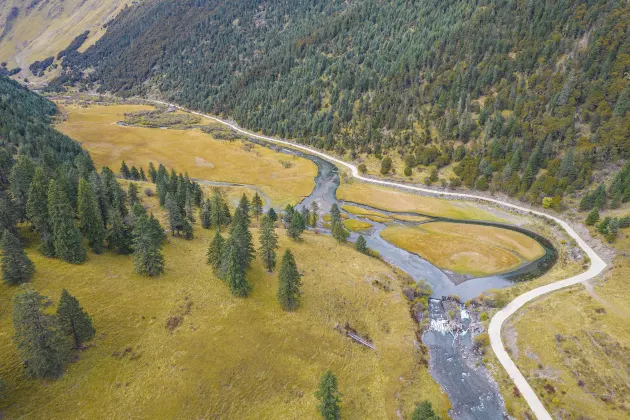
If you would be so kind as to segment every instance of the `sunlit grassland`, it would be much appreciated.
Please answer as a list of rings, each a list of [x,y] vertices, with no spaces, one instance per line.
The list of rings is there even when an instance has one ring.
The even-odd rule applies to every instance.
[[[630,263],[627,257],[619,254],[614,261],[614,267],[600,279],[595,279],[591,290],[580,285],[545,296],[528,305],[514,316],[504,328],[503,333],[512,357],[551,413],[560,413],[567,418],[591,418],[624,419],[630,417],[630,394],[627,387],[630,382],[630,332],[628,325],[630,317]],[[627,228],[615,245],[619,252],[626,253],[630,250]],[[517,413],[524,410],[517,397],[515,405]]]
[[[363,221],[354,219],[348,219],[343,221],[343,223],[347,230],[358,232],[364,231],[370,229],[373,225],[368,222]]]
[[[416,226],[406,226],[395,224],[390,225],[381,232],[381,236],[386,240],[401,248],[420,256],[438,267],[462,274],[470,274],[476,276],[490,275],[508,271],[519,266],[522,262],[534,260],[544,254],[542,247],[534,240],[520,233],[495,227],[439,222],[435,222]]]
[[[450,200],[407,193],[394,189],[356,181],[341,183],[336,196],[343,200],[368,205],[381,210],[400,212],[414,212],[431,216],[471,220],[490,220],[495,221],[500,219],[488,210],[483,205],[469,202]]]
[[[170,237],[164,248],[167,273],[155,279],[134,275],[132,256],[90,255],[87,264],[77,266],[39,256],[32,241],[27,250],[38,270],[30,286],[57,301],[63,287],[69,290],[92,316],[97,332],[93,347],[81,352],[78,362],[69,365],[66,373],[56,381],[26,380],[13,342],[10,300],[19,288],[0,285],[0,373],[8,387],[0,409],[7,418],[124,418],[313,418],[316,414],[314,391],[323,370],[330,368],[338,375],[345,418],[396,418],[397,410],[408,416],[415,402],[429,398],[444,416],[449,403],[422,363],[415,345],[415,327],[400,288],[408,281],[384,263],[354,251],[350,245],[339,245],[330,237],[305,231],[300,242],[289,241],[280,227],[280,256],[288,246],[294,253],[303,281],[302,307],[294,313],[283,312],[276,301],[277,273],[267,274],[257,260],[247,275],[253,287],[250,298],[232,298],[225,283],[215,277],[205,262],[206,247],[214,232],[200,229],[197,222],[193,241]],[[378,351],[367,350],[334,330],[335,325],[347,323],[372,339]],[[181,324],[171,332],[166,327],[168,318],[181,316]],[[143,197],[146,205],[160,216],[156,199]],[[371,284],[376,279],[391,286],[390,293]],[[256,241],[258,231],[252,229]]]
[[[309,160],[276,152],[265,147],[249,144],[245,148],[242,141],[220,141],[198,130],[177,130],[120,126],[115,123],[122,120],[124,113],[154,108],[142,105],[91,106],[86,108],[71,105],[62,107],[67,113],[67,119],[56,126],[59,130],[80,142],[89,151],[97,166],[109,166],[117,172],[123,159],[130,165],[143,166],[146,172],[149,162],[159,163],[182,172],[187,171],[191,178],[256,185],[269,196],[275,206],[279,208],[289,204],[296,204],[313,190],[317,166]]]
[[[41,60],[49,56],[54,56],[69,45],[72,40],[87,29],[91,31],[90,36],[81,49],[82,51],[97,40],[105,31],[104,24],[118,14],[127,2],[119,0],[53,0],[37,3],[12,0],[0,2],[0,14],[3,18],[2,24],[12,7],[19,7],[19,13],[10,32],[0,41],[0,61],[8,61],[9,68],[19,65],[26,70],[30,64],[36,60]],[[36,7],[30,6],[31,3],[38,5]]]

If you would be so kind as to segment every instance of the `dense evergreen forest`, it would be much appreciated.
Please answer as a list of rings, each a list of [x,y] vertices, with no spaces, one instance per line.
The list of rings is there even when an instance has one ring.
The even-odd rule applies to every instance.
[[[277,1],[160,0],[127,7],[109,26],[106,35],[83,54],[75,54],[63,61],[67,71],[51,88],[59,88],[60,83],[82,83],[125,96],[161,92],[161,96],[196,109],[231,117],[244,126],[342,153],[384,155],[398,152],[404,159],[409,174],[417,164],[438,168],[453,164],[457,177],[450,180],[452,186],[499,190],[539,203],[546,197],[557,207],[563,194],[589,186],[592,171],[607,163],[627,158],[630,153],[630,116],[628,110],[630,55],[630,7],[628,2],[583,0],[493,0],[395,1],[363,0],[351,1]]]

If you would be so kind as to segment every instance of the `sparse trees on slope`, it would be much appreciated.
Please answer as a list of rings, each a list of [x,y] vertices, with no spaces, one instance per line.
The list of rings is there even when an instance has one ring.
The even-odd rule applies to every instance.
[[[341,418],[341,411],[340,406],[341,398],[341,394],[338,389],[338,385],[336,376],[330,370],[326,370],[320,379],[319,388],[315,394],[316,398],[320,401],[317,408],[322,418],[326,420],[337,420]]]
[[[54,244],[52,230],[49,219],[48,208],[48,180],[42,167],[36,168],[34,176],[29,189],[29,195],[27,203],[27,216],[40,236],[40,242],[39,249],[42,254],[48,257],[54,256]]]
[[[35,270],[34,265],[25,252],[19,239],[14,236],[9,230],[5,230],[0,243],[2,251],[1,267],[3,279],[5,283],[13,285],[19,284],[30,280],[33,275]]]
[[[297,268],[293,255],[288,248],[282,258],[279,274],[279,285],[277,299],[285,311],[292,311],[296,309],[300,306],[300,297],[301,277]]]
[[[71,336],[73,340],[75,349],[80,349],[83,343],[91,340],[95,334],[95,330],[93,326],[92,321],[88,314],[83,309],[76,298],[68,293],[66,289],[63,289],[56,312],[60,327],[62,333],[67,336]]]
[[[65,261],[76,264],[80,264],[86,260],[87,255],[82,243],[82,236],[74,221],[74,213],[65,193],[57,184],[55,180],[51,180],[49,185],[48,194],[48,209],[53,233],[55,253],[57,257]]]
[[[15,332],[14,339],[22,360],[25,364],[25,368],[28,375],[37,378],[56,378],[62,374],[68,355],[68,344],[60,333],[57,318],[44,312],[44,308],[51,304],[48,298],[30,289],[25,289],[13,297],[13,321]]]
[[[596,206],[588,215],[585,221],[586,225],[590,226],[594,225],[598,222],[600,218],[599,210]]]
[[[259,239],[260,243],[259,253],[261,257],[263,264],[267,271],[272,272],[276,265],[276,250],[278,247],[278,237],[275,232],[274,223],[267,214],[261,218],[260,235]]]
[[[220,270],[225,243],[224,239],[218,230],[217,230],[214,237],[209,246],[207,253],[207,263],[211,265],[214,272],[218,275]]]
[[[104,241],[106,233],[98,204],[97,199],[90,185],[83,177],[79,182],[78,197],[78,204],[77,204],[79,219],[79,225],[83,233],[86,237],[89,245],[93,252],[99,254],[104,251]]]

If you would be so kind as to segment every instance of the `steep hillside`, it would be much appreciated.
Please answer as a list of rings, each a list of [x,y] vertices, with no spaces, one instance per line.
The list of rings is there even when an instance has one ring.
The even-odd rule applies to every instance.
[[[41,60],[51,56],[56,56],[58,52],[66,48],[75,37],[89,29],[90,35],[82,47],[88,47],[105,32],[104,25],[118,14],[118,13],[130,0],[7,0],[0,3],[0,61],[6,62],[9,69],[20,67],[23,71],[22,75],[29,76],[28,68],[34,61]]]
[[[630,6],[627,2],[581,0],[531,1],[499,0],[397,1],[359,0],[351,2],[325,1],[268,2],[199,0],[172,1],[160,0],[131,7],[111,24],[105,36],[84,54],[69,60],[74,70],[51,87],[79,78],[83,69],[93,69],[87,80],[120,95],[157,94],[194,108],[233,117],[242,125],[357,157],[390,154],[399,170],[412,177],[418,168],[450,169],[425,178],[427,183],[441,180],[483,190],[500,190],[539,204],[548,196],[547,205],[559,207],[562,196],[589,185],[593,169],[630,156],[628,102],[629,38]],[[392,172],[387,159],[381,172]]]

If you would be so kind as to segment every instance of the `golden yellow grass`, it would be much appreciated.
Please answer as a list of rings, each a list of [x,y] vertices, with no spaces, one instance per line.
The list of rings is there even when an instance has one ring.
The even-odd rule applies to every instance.
[[[0,15],[5,19],[12,7],[18,7],[20,12],[11,31],[0,42],[0,61],[7,61],[10,68],[17,64],[26,70],[31,63],[56,54],[67,47],[72,40],[87,29],[91,31],[89,38],[81,49],[82,52],[88,45],[93,44],[105,31],[103,24],[115,17],[127,2],[118,0],[51,0],[37,3],[37,7],[29,7],[30,2],[26,2],[19,0],[7,0],[0,3]]]
[[[337,192],[337,197],[340,199],[361,204],[388,211],[420,213],[431,216],[476,220],[500,220],[497,216],[486,210],[479,204],[468,202],[449,200],[406,193],[395,189],[354,181],[341,184]]]
[[[342,209],[347,212],[373,221],[383,223],[392,221],[392,218],[383,213],[378,212],[366,209],[361,207],[350,205],[343,205]]]
[[[438,267],[458,273],[479,276],[495,274],[507,271],[518,266],[524,261],[533,260],[544,252],[538,243],[520,233],[493,227],[439,222],[434,222],[413,227],[394,224],[389,226],[381,232],[381,236],[386,240],[403,249],[421,256]]]
[[[92,316],[97,333],[93,348],[86,350],[58,381],[26,380],[12,340],[11,297],[20,289],[0,285],[1,316],[0,321],[0,374],[9,386],[0,406],[6,418],[101,418],[105,414],[111,418],[315,418],[317,402],[313,395],[322,371],[331,368],[339,379],[345,418],[397,418],[397,409],[408,416],[416,402],[428,397],[444,416],[449,407],[447,399],[421,363],[414,344],[414,328],[401,287],[405,281],[383,263],[337,243],[328,236],[306,232],[301,243],[291,242],[280,228],[280,255],[290,246],[303,276],[302,308],[292,313],[283,312],[276,301],[277,274],[267,274],[257,261],[247,276],[254,290],[246,300],[230,296],[227,286],[215,277],[205,262],[206,247],[213,233],[196,227],[194,241],[170,238],[165,246],[166,274],[158,278],[145,278],[133,274],[132,256],[90,255],[87,264],[76,266],[40,256],[30,245],[28,252],[38,269],[31,286],[56,301],[63,287],[69,290]],[[334,330],[335,325],[347,322],[373,339],[378,351],[366,350]],[[166,327],[168,318],[182,315],[182,324],[171,333]],[[393,289],[390,293],[371,285],[374,279],[390,283]],[[156,210],[155,199],[144,199]]]
[[[343,223],[347,230],[358,232],[364,231],[371,228],[373,225],[367,222],[359,220],[353,219],[347,219],[349,220],[344,220]]]
[[[129,165],[142,166],[147,170],[149,162],[162,163],[169,169],[174,168],[178,171],[187,171],[192,178],[256,185],[269,196],[275,206],[280,208],[288,204],[295,204],[312,191],[317,170],[316,164],[306,159],[285,155],[257,145],[243,147],[243,141],[219,141],[198,130],[173,130],[119,126],[114,123],[123,119],[123,113],[153,108],[142,105],[122,105],[81,107],[70,105],[62,108],[67,112],[67,119],[56,126],[59,130],[80,142],[89,151],[97,166],[109,166],[116,172],[120,169],[121,160],[125,160]]]
[[[543,297],[521,310],[503,329],[504,337],[517,337],[508,348],[516,362],[550,412],[569,418],[627,419],[630,415],[630,395],[628,391],[630,358],[630,282],[630,261],[620,254],[615,260],[613,269],[596,282],[590,292],[581,285]],[[627,228],[615,246],[621,252],[630,252],[630,241],[626,236],[630,232]],[[514,415],[520,417],[526,409],[520,403],[521,398],[513,402]]]

